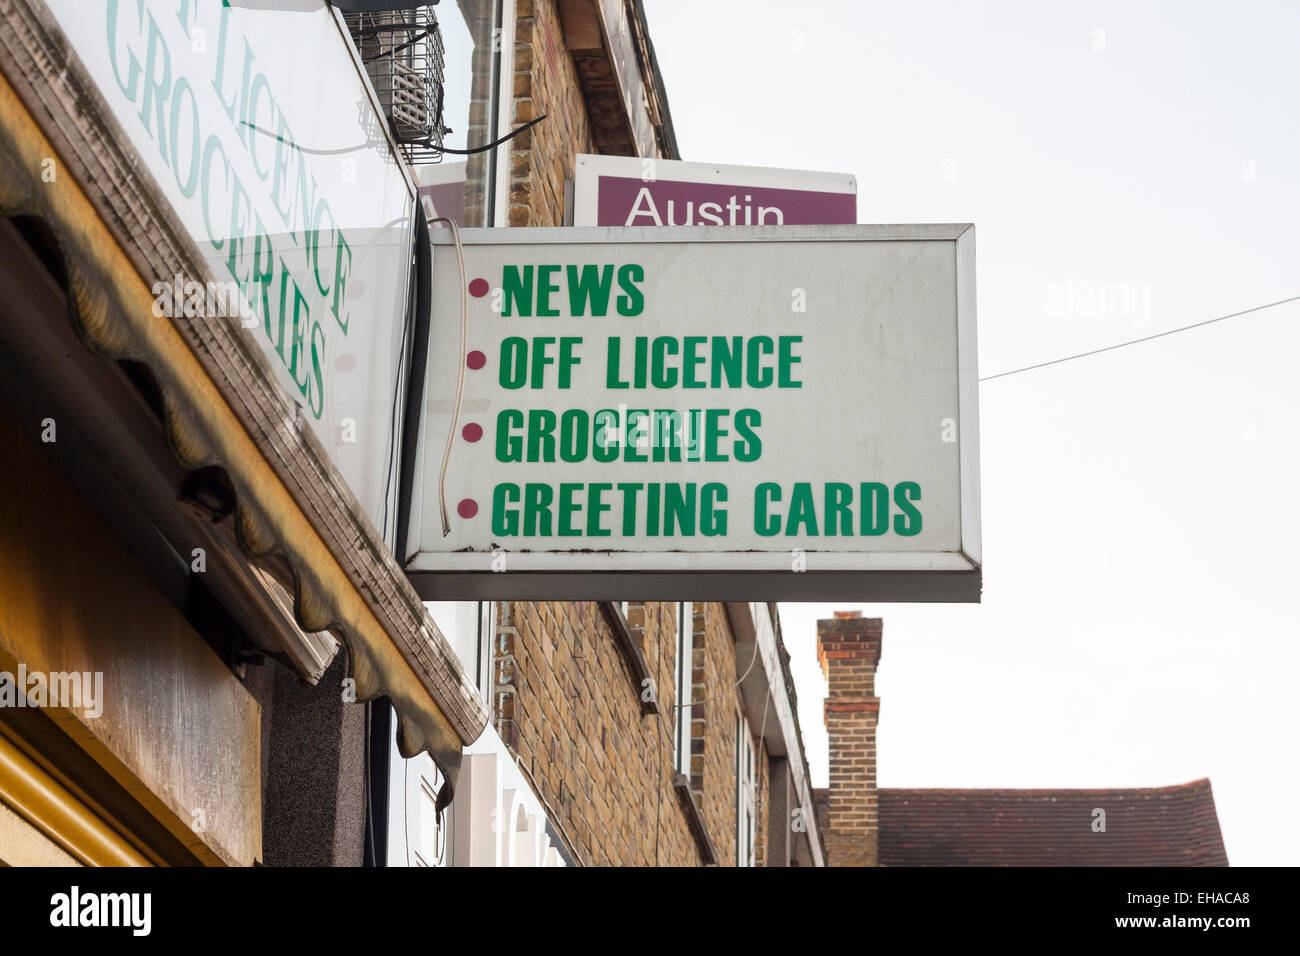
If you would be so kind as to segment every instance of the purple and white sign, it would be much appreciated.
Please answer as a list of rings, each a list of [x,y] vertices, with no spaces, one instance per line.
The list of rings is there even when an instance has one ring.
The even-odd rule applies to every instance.
[[[578,154],[575,166],[573,226],[688,226],[831,225],[856,223],[856,177],[844,174],[696,163],[669,160]]]
[[[465,227],[464,218],[466,179],[466,162],[435,164],[418,167],[417,172],[419,179],[419,194],[427,216],[451,218],[458,226]]]

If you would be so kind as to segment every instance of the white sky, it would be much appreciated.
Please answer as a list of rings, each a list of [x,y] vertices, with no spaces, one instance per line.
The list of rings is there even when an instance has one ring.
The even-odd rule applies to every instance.
[[[983,605],[783,605],[782,616],[800,696],[800,716],[816,784],[826,783],[823,685],[815,658],[815,619],[853,606],[886,620],[880,672],[879,783],[887,787],[1155,787],[1210,776],[1230,859],[1235,864],[1300,864],[1296,689],[1300,668],[1296,542],[1300,532],[1300,304],[1292,304],[1146,344],[981,385],[981,436],[985,591]],[[644,0],[683,156],[689,160],[853,172],[858,177],[860,222],[975,222],[981,371],[986,376],[1300,294],[1300,56],[1300,4],[1284,3],[809,2]],[[1067,283],[1130,283],[1139,296],[1119,314],[1090,315],[1084,303],[1060,316],[1051,295]]]

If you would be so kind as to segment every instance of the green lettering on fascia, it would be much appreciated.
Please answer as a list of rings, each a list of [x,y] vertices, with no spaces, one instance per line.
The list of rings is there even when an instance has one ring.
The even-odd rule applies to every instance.
[[[335,230],[336,244],[336,255],[331,310],[345,336],[348,332],[349,314],[346,310],[341,313],[340,308],[346,299],[345,288],[351,273],[352,255],[351,250],[342,233]],[[314,254],[319,255],[318,251]]]
[[[646,487],[645,535],[649,537],[657,537],[660,533],[661,499],[661,486],[657,483],[649,483]]]
[[[497,460],[502,463],[519,462],[523,460],[524,439],[522,434],[517,434],[516,430],[522,431],[524,427],[524,413],[517,409],[502,409],[497,416],[495,449]]]
[[[801,358],[793,354],[793,345],[802,341],[802,336],[781,336],[778,340],[778,388],[801,388],[801,383],[793,378],[792,366],[801,362]]]
[[[564,336],[559,338],[559,357],[557,386],[561,389],[569,389],[571,385],[572,371],[574,366],[580,364],[581,360],[574,352],[577,346],[582,343],[582,338],[575,336]]]
[[[553,499],[553,491],[550,485],[537,483],[530,483],[525,486],[523,532],[525,536],[536,536],[549,537],[552,533],[552,515],[551,506]]]
[[[104,4],[108,57],[113,78],[133,108],[140,127],[156,144],[161,158],[182,197],[198,195],[206,239],[224,255],[226,269],[251,304],[273,350],[318,419],[323,415],[326,368],[326,336],[318,321],[318,301],[304,292],[313,287],[320,293],[320,309],[328,305],[344,335],[348,332],[347,288],[353,254],[294,136],[266,73],[260,72],[250,44],[237,28],[238,19],[228,2],[199,4],[192,0],[179,0],[174,20],[158,21],[145,5],[110,0]],[[215,26],[216,40],[210,83],[222,110],[202,115],[194,88],[183,68],[194,60],[189,49],[174,57],[167,36],[179,32],[187,41],[206,26]],[[315,281],[292,273],[272,248],[271,230],[260,219],[262,196],[267,197],[295,244],[304,246]],[[257,193],[258,204],[233,168],[226,144],[239,141],[265,191]],[[234,134],[219,135],[202,124],[224,114]],[[281,265],[279,296],[272,292],[277,261]],[[217,22],[204,24],[204,11]],[[279,299],[278,314],[271,301]]]
[[[733,448],[733,455],[738,462],[755,462],[761,457],[762,443],[755,429],[761,426],[761,414],[758,409],[746,408],[737,411],[734,417],[735,428],[738,440]]]
[[[706,361],[705,357],[699,354],[699,348],[708,338],[704,336],[686,336],[683,341],[684,354],[683,359],[682,384],[684,388],[704,388],[707,383],[697,378],[697,368]]]
[[[591,483],[588,487],[587,520],[587,536],[592,537],[603,537],[610,536],[611,532],[602,525],[601,518],[602,514],[611,510],[611,505],[603,502],[603,494],[613,489],[613,485],[609,483]]]
[[[826,537],[839,535],[852,536],[853,532],[851,504],[853,493],[852,488],[849,484],[829,482],[825,487],[825,506],[823,520]]]
[[[729,339],[723,336],[713,336],[711,348],[711,369],[710,386],[716,389],[725,386],[729,388],[739,388],[742,380],[743,351],[742,346],[743,336],[734,336]]]
[[[559,528],[559,535],[568,537],[581,536],[582,532],[571,524],[574,516],[580,512],[581,506],[575,502],[574,497],[583,487],[583,483],[560,483]]]
[[[708,409],[705,413],[706,422],[704,460],[711,462],[727,461],[730,457],[724,453],[720,453],[718,446],[719,441],[730,433],[721,423],[722,418],[729,415],[729,410],[723,409]]]
[[[526,339],[515,335],[502,339],[499,368],[499,384],[506,389],[520,389],[526,384],[528,376],[527,358],[528,344]]]
[[[507,317],[517,315],[527,317],[532,315],[533,265],[520,266],[506,265],[503,269],[502,289],[503,297],[501,315]]]
[[[567,282],[571,316],[582,316],[605,317],[608,312],[609,301],[612,290],[615,268],[611,265],[600,266],[592,265],[583,265],[580,272],[578,265],[567,265]]]
[[[864,482],[860,484],[859,518],[861,535],[866,536],[878,536],[886,533],[889,529],[890,492],[887,486],[878,482]]]
[[[650,443],[650,436],[649,411],[644,409],[633,409],[627,411],[625,417],[627,431],[625,445],[624,460],[628,462],[643,463],[648,461],[647,455],[641,450],[647,448]]]
[[[795,367],[803,360],[794,352],[803,336],[781,336],[775,339],[764,334],[747,339],[742,336],[655,336],[631,336],[632,356],[630,375],[625,378],[621,363],[627,341],[622,337],[610,337],[607,341],[606,383],[608,388],[667,389],[679,387],[695,389],[710,388],[801,388],[803,383],[795,377]]]
[[[625,483],[618,483],[617,487],[623,496],[622,512],[623,516],[622,527],[622,532],[625,537],[632,537],[636,535],[637,498],[639,493],[644,487],[643,483]]]
[[[917,482],[902,481],[892,487],[880,482],[862,482],[856,487],[846,482],[828,482],[822,487],[820,500],[811,482],[796,482],[789,487],[789,506],[783,511],[784,489],[776,482],[763,482],[756,487],[754,497],[754,530],[758,535],[771,536],[783,533],[790,537],[818,535],[819,520],[826,536],[879,536],[891,531],[891,501],[893,506],[892,531],[899,536],[914,536],[921,532],[923,524],[921,509],[914,503],[921,500],[921,487]]]
[[[214,218],[212,202],[213,170],[213,158],[219,153],[225,170],[222,179],[223,184],[228,182],[231,177],[228,157],[216,134],[208,137],[203,149],[200,186],[201,206],[206,236],[214,249],[221,249],[225,242],[225,236],[220,234],[215,224],[218,220]]]
[[[532,339],[531,374],[531,388],[541,390],[544,386],[544,375],[546,366],[553,364],[555,360],[548,352],[548,346],[554,344],[556,340],[554,336],[539,336]]]
[[[255,173],[262,182],[266,182],[271,174],[271,167],[264,168],[259,159],[259,144],[266,143],[265,133],[261,131],[270,129],[274,124],[275,105],[270,96],[269,84],[264,73],[258,72],[254,77],[249,87],[248,102],[249,104],[245,118],[250,134],[247,141],[247,148]],[[259,115],[259,104],[264,101],[268,102],[273,117],[267,121]]]
[[[232,198],[230,206],[230,226],[226,242],[228,253],[226,259],[227,271],[242,285],[248,278],[242,275],[240,249],[246,239],[249,211],[252,205],[238,177],[233,177],[232,182]]]
[[[264,319],[264,329],[270,337],[270,295],[275,276],[275,255],[270,236],[266,234],[259,218],[258,229],[254,243],[253,260],[246,290],[248,298],[256,312],[259,307]]]
[[[310,341],[309,325],[311,320],[309,305],[298,286],[289,275],[287,267],[283,270],[285,287],[292,286],[292,330],[288,368],[291,377],[305,398],[307,391],[308,381],[305,367],[300,381],[299,377],[299,358],[303,357],[304,343]],[[283,316],[281,321],[282,327],[284,323]],[[282,288],[282,303],[284,297]]]
[[[548,409],[531,409],[529,412],[527,452],[529,462],[555,462],[555,431],[557,420],[555,413]]]
[[[746,360],[747,370],[747,383],[753,388],[766,388],[772,384],[773,373],[771,368],[762,364],[762,355],[772,355],[774,348],[772,338],[765,336],[757,336],[751,339],[748,347]]]
[[[578,464],[589,460],[600,463],[623,461],[631,463],[698,462],[755,461],[761,456],[761,441],[756,430],[762,421],[757,409],[685,409],[628,409],[623,407],[589,412],[584,408],[522,410],[511,408],[498,411],[495,452],[498,462],[563,463]],[[734,435],[727,425],[729,417],[735,423]]]
[[[780,517],[770,513],[773,506],[782,500],[782,492],[779,484],[772,482],[765,482],[758,485],[755,490],[754,507],[754,529],[757,534],[764,536],[774,536],[779,534],[781,529]]]
[[[694,536],[697,492],[695,483],[680,484],[672,483],[664,486],[664,536],[674,536],[680,527],[680,533],[685,536]]]
[[[677,370],[668,360],[668,356],[677,354],[678,350],[677,338],[670,336],[661,336],[655,338],[651,346],[652,350],[651,371],[653,387],[661,389],[672,388],[677,384]]]
[[[629,538],[642,534],[653,537],[726,536],[728,488],[718,481],[700,485],[693,483],[596,483],[566,482],[555,486],[545,483],[499,484],[493,489],[492,533],[502,537],[517,535],[545,537],[554,533],[563,537],[609,537],[613,534],[602,518],[613,509],[608,498],[618,493],[622,498],[622,535]]]
[[[674,409],[653,409],[650,413],[652,422],[651,431],[652,460],[657,463],[667,461],[678,462],[682,461],[682,449],[685,443],[684,433],[686,416]]]
[[[922,518],[920,510],[911,502],[921,500],[921,489],[918,483],[909,481],[899,483],[895,488],[895,503],[901,513],[894,516],[894,529],[896,534],[903,536],[913,536],[920,533],[922,526]]]
[[[610,389],[625,389],[629,387],[628,383],[619,377],[621,340],[615,336],[610,336],[607,341],[606,387]]]
[[[704,536],[725,536],[727,532],[727,512],[725,507],[728,497],[728,491],[725,485],[714,481],[703,486],[701,498],[701,531]]]
[[[325,358],[326,346],[324,327],[318,323],[313,323],[311,331],[311,348],[312,382],[309,388],[307,399],[309,407],[315,418],[319,420],[322,416],[324,404],[324,382],[323,363]]]
[[[601,409],[592,418],[593,458],[596,462],[607,463],[619,460],[623,445],[621,434],[621,422],[619,412],[614,409]]]
[[[138,115],[147,134],[156,140],[165,165],[170,165],[165,148],[165,125],[164,114],[165,104],[170,94],[171,82],[171,71],[170,56],[157,23],[150,11],[148,15],[148,36],[139,111]],[[156,133],[152,125],[155,114],[157,125]]]
[[[500,483],[494,489],[491,521],[493,534],[500,537],[515,536],[519,531],[519,512],[510,506],[519,504],[521,499],[520,488],[516,483]]]
[[[636,388],[644,388],[647,379],[648,361],[648,340],[644,337],[637,337],[635,341],[634,355],[633,381]]]
[[[551,296],[559,291],[559,284],[551,278],[562,269],[561,265],[540,265],[537,267],[538,275],[537,304],[536,315],[540,317],[552,317],[560,315],[559,310],[551,306]]]
[[[589,447],[589,426],[590,418],[584,409],[568,409],[561,415],[559,429],[559,455],[561,460],[567,463],[579,463],[586,460]]]
[[[623,292],[618,296],[616,304],[619,314],[626,317],[633,317],[641,314],[644,309],[644,295],[638,284],[644,281],[645,275],[643,266],[633,264],[627,264],[618,269],[618,283]]]
[[[233,94],[228,102],[223,94],[228,32],[231,10],[228,3],[222,2],[220,12],[220,19],[216,52],[216,62],[212,84],[213,88],[229,119],[234,122],[236,98]],[[191,29],[187,26],[185,30],[186,35],[193,35]]]
[[[797,482],[792,486],[790,509],[785,532],[786,536],[817,536],[819,531],[811,484],[807,482]]]

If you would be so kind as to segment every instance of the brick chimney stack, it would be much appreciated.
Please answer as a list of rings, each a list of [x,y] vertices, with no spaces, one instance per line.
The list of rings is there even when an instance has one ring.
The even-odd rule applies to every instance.
[[[829,866],[877,866],[879,816],[876,777],[876,733],[880,703],[874,692],[874,678],[881,651],[882,619],[861,617],[861,611],[841,611],[831,619],[818,621],[818,656],[829,690],[824,706],[824,720],[829,733],[830,767],[828,834],[824,834]]]

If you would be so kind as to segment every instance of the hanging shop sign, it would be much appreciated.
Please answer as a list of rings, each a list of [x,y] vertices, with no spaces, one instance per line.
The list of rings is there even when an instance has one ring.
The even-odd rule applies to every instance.
[[[385,533],[394,522],[397,444],[395,434],[416,190],[397,159],[339,16],[322,0],[285,6],[233,4],[217,0],[48,0],[53,16],[94,78],[110,111],[210,265],[211,281],[200,284],[191,277],[149,276],[159,317],[214,317],[240,323],[261,351],[373,521]]]
[[[573,226],[684,226],[821,225],[856,223],[857,178],[846,174],[687,162],[647,158],[578,154],[575,161]]]
[[[407,569],[425,598],[800,600],[978,600],[980,581],[977,390],[973,227],[940,225],[682,229],[465,230],[465,292],[450,236],[436,229],[430,348]]]

